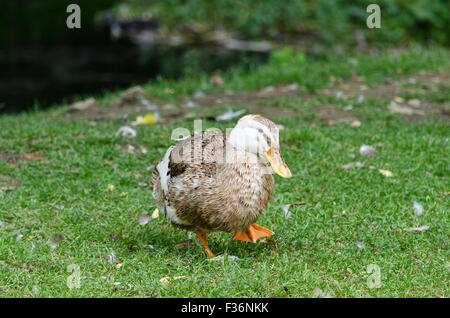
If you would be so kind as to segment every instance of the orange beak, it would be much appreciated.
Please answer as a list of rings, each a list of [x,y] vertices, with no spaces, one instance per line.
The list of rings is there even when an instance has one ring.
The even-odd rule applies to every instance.
[[[288,167],[284,161],[279,151],[275,150],[272,148],[265,153],[265,155],[276,174],[284,178],[290,178],[292,175],[289,168]]]

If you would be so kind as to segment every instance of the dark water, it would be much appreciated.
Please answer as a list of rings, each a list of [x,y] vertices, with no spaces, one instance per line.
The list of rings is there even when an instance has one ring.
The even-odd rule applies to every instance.
[[[97,12],[109,8],[115,1],[111,0],[87,1],[83,0],[75,1],[82,8],[82,29],[67,29],[66,24],[66,6],[74,1],[54,0],[30,1],[2,0],[2,10],[0,10],[0,113],[13,113],[36,108],[43,108],[64,102],[69,102],[82,97],[127,87],[131,85],[145,83],[159,76],[170,78],[177,78],[194,65],[198,71],[211,72],[219,69],[223,70],[233,65],[240,64],[245,60],[250,61],[261,60],[262,56],[253,56],[243,53],[222,52],[197,48],[186,50],[169,48],[156,45],[144,51],[127,39],[113,40],[109,28],[94,24],[94,17]]]

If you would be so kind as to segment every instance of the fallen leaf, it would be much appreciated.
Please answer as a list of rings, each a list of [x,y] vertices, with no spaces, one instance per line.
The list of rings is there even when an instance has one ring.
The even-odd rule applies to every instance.
[[[108,184],[107,189],[112,192],[115,191],[115,186],[111,184]]]
[[[353,121],[350,125],[350,127],[359,127],[361,126],[361,122],[357,120]]]
[[[344,107],[343,110],[345,111],[349,111],[353,110],[353,105],[348,105]]]
[[[422,102],[418,99],[412,99],[408,101],[408,105],[409,105],[413,107],[420,107],[421,103]]]
[[[354,167],[359,168],[363,167],[365,165],[358,161],[357,162],[353,162],[343,165],[342,168],[346,170]]]
[[[392,172],[388,170],[378,169],[378,171],[382,174],[387,177],[392,177],[393,175],[393,173]]]
[[[122,267],[123,263],[118,263],[117,265],[116,263],[116,268],[119,269]]]
[[[208,261],[223,261],[225,260],[225,255],[219,255],[217,256],[212,258],[208,258]],[[239,260],[239,257],[231,255],[228,255],[226,258],[229,261],[235,261]]]
[[[331,293],[327,291],[328,292],[321,291],[323,290],[317,287],[313,291],[313,297],[320,298],[332,298]]]
[[[68,107],[67,112],[70,113],[83,111],[94,106],[97,106],[98,104],[97,100],[94,98],[88,98],[88,99],[81,101],[75,103]]]
[[[149,222],[150,218],[150,216],[145,212],[144,212],[140,214],[138,219],[138,223],[141,225],[145,225]]]
[[[361,155],[370,156],[376,156],[378,153],[376,149],[374,147],[363,144],[360,148],[359,152],[360,152]]]
[[[430,228],[429,227],[428,225],[423,225],[425,226],[417,227],[405,228],[404,230],[405,232],[416,231],[424,231]]]
[[[365,243],[357,241],[356,243],[355,243],[358,248],[360,249],[364,249],[365,247]]]
[[[110,263],[114,263],[116,260],[116,255],[114,251],[113,251],[105,257],[106,261]]]
[[[157,119],[157,117],[156,113],[149,113],[143,116],[138,116],[135,122],[133,122],[133,125],[150,125],[156,123]]]
[[[258,242],[261,243],[269,243],[273,245],[274,251],[276,253],[278,249],[277,246],[277,242],[273,239],[266,237],[262,239]]]
[[[171,279],[170,277],[164,277],[160,279],[160,282],[163,284],[161,285],[168,286]]]
[[[160,217],[159,216],[159,210],[157,207],[152,214],[151,217],[153,219]]]
[[[288,205],[285,205],[282,207],[285,219],[289,219],[291,215],[291,213],[289,211],[290,204],[286,204]]]
[[[35,160],[44,161],[46,160],[43,156],[38,153],[24,153],[26,154],[22,154],[22,156],[24,159],[31,160]]]
[[[410,107],[398,105],[396,102],[392,101],[388,107],[389,111],[393,114],[398,113],[396,114],[409,115],[413,115],[417,114],[418,115],[423,115],[425,114],[423,111],[415,109],[410,108]]]
[[[58,245],[59,242],[64,240],[65,238],[63,234],[59,233],[54,233],[50,239],[50,242],[49,242],[51,249],[55,249]]]
[[[392,99],[397,103],[403,103],[404,101],[404,99],[400,97],[396,96]]]
[[[168,286],[171,282],[175,280],[189,278],[186,276],[176,276],[172,278],[170,277],[164,277],[160,279],[160,281],[164,286]]]
[[[123,136],[131,138],[135,138],[137,134],[135,129],[132,128],[128,126],[123,126],[121,127],[120,127],[118,131],[117,131],[115,135],[116,137]]]
[[[194,245],[194,241],[191,239],[187,239],[189,240],[186,240],[176,244],[174,247],[176,249],[181,249],[186,248],[192,245],[193,243]]]
[[[417,202],[413,202],[413,206],[415,214],[419,216],[423,214],[424,209],[422,205],[421,204]]]
[[[244,113],[245,113],[245,110],[234,111],[231,109],[228,110],[228,111],[220,115],[215,118],[216,121],[227,121],[235,118],[238,117]]]

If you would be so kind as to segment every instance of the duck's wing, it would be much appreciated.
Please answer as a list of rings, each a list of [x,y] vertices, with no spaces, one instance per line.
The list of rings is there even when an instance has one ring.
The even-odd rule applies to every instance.
[[[165,155],[156,165],[152,174],[151,183],[153,186],[153,195],[157,204],[174,223],[182,224],[183,222],[176,217],[177,214],[175,210],[184,209],[190,209],[191,202],[194,205],[194,198],[199,196],[199,186],[206,183],[211,184],[215,182],[214,178],[223,165],[225,157],[226,134],[218,130],[210,130],[200,133],[195,133],[171,147],[167,150]]]
[[[183,140],[174,146],[170,153],[168,164],[169,174],[171,178],[179,177],[187,172],[191,174],[198,174],[198,177],[205,176],[211,177],[215,170],[224,163],[226,147],[226,135],[224,132],[217,130],[210,130],[199,133],[193,133],[190,137]]]

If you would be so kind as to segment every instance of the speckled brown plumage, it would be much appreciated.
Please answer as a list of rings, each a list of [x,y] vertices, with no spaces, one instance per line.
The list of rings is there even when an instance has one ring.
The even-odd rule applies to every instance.
[[[167,191],[163,191],[160,182],[160,173],[156,164],[152,175],[151,182],[154,188],[153,194],[157,205],[166,215],[173,209],[179,222],[172,217],[171,221],[175,226],[190,230],[235,232],[244,230],[254,223],[262,212],[267,206],[274,188],[274,181],[270,166],[264,158],[260,158],[256,155],[233,147],[227,141],[227,135],[217,130],[209,130],[201,133],[196,133],[176,144],[170,154],[167,175],[171,178],[167,184]],[[266,120],[260,116],[256,118]]]

